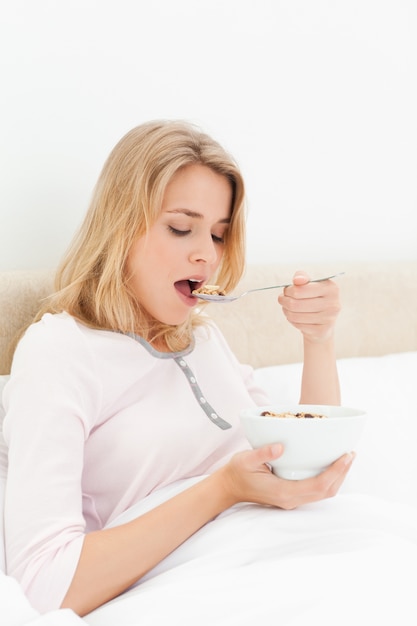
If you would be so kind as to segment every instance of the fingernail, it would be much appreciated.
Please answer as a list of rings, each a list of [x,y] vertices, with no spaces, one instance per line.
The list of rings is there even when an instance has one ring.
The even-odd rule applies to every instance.
[[[283,447],[281,443],[274,443],[276,444],[272,444],[272,454],[276,457],[280,455]]]
[[[348,465],[352,463],[356,455],[355,452],[350,452],[345,455],[344,461],[345,465]]]

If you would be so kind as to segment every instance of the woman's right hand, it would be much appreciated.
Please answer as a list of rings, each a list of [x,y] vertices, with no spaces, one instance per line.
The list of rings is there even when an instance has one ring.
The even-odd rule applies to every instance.
[[[354,458],[354,453],[348,453],[342,456],[317,476],[301,480],[286,480],[278,477],[272,473],[268,464],[282,455],[284,451],[283,444],[276,443],[256,449],[245,451],[235,454],[223,468],[225,479],[224,485],[230,498],[236,503],[241,502],[250,502],[278,507],[289,510],[304,504],[313,502],[335,496],[342,484],[349,470]]]

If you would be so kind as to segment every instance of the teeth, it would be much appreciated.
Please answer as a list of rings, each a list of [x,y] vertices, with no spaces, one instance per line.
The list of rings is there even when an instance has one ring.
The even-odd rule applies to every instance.
[[[195,279],[189,279],[188,278],[189,282],[192,282],[196,283],[201,282]]]

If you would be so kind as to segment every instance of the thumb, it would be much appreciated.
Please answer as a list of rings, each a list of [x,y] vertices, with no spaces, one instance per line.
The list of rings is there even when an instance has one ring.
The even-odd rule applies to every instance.
[[[273,460],[277,459],[283,454],[284,450],[283,444],[279,443],[272,443],[274,444],[269,444],[256,449],[255,456],[256,462],[262,464],[266,464]]]
[[[299,286],[297,285],[302,285],[306,284],[310,281],[310,277],[306,272],[302,271],[296,271],[293,277],[293,284]]]

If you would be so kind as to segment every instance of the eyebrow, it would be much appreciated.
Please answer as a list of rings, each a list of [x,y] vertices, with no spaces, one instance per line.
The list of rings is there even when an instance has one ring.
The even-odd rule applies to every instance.
[[[169,213],[180,213],[192,218],[201,219],[205,218],[204,217],[201,213],[187,209],[173,209],[166,212]],[[228,224],[232,221],[230,217],[222,219],[217,222],[223,224]]]

